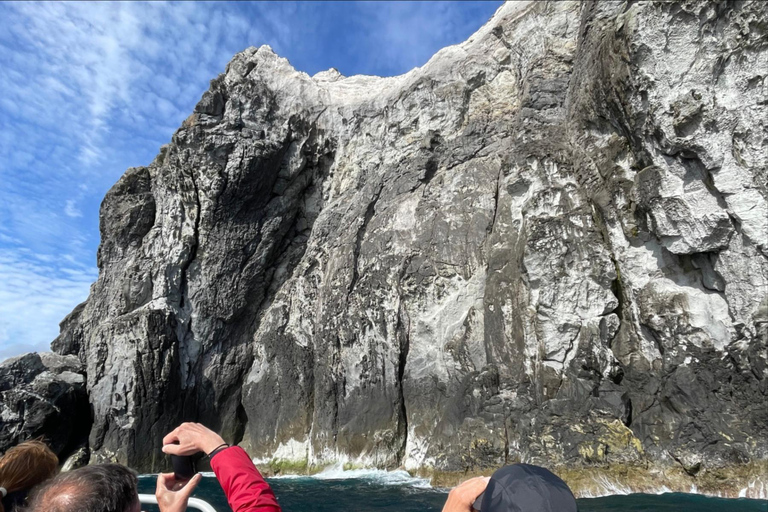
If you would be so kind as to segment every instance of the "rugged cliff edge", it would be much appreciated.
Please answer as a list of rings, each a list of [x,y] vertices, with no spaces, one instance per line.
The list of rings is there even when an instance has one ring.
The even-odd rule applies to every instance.
[[[32,353],[9,359],[0,364],[0,453],[21,442],[43,436],[53,451],[58,455],[63,464],[66,460],[70,466],[79,464],[83,459],[87,462],[87,444],[91,421],[83,364],[73,355],[63,356],[49,353],[39,354]]]
[[[93,421],[89,442],[93,461],[117,460],[147,471],[159,467],[161,436],[181,420],[199,420],[221,430],[274,470],[303,471],[335,462],[433,473],[437,481],[521,460],[557,467],[583,495],[618,486],[635,490],[668,489],[752,496],[765,495],[768,452],[768,6],[767,2],[541,2],[504,4],[488,24],[463,44],[442,50],[424,66],[398,78],[344,77],[332,70],[309,77],[264,46],[237,54],[151,166],[129,169],[103,200],[98,277],[87,302],[66,319],[53,350],[79,356],[85,364]]]

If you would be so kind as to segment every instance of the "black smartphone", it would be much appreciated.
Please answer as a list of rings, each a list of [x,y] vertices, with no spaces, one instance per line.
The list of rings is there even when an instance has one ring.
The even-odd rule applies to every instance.
[[[190,480],[196,473],[195,462],[193,456],[185,456],[171,455],[171,460],[174,474],[176,479],[181,480]]]

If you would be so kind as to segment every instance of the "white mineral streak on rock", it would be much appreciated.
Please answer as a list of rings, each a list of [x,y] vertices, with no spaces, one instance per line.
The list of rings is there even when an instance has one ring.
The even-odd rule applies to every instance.
[[[768,483],[764,477],[763,479],[750,481],[747,486],[739,491],[738,498],[746,498],[768,500]]]
[[[253,458],[254,464],[260,465],[264,465],[274,461],[288,461],[307,464],[309,454],[309,444],[308,440],[303,440],[289,439],[285,442],[281,442],[274,451],[269,458]]]

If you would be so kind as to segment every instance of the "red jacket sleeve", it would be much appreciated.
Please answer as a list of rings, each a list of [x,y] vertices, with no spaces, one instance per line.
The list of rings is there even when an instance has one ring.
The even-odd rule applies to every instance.
[[[211,466],[227,498],[229,504],[234,512],[282,512],[275,496],[269,485],[263,478],[252,462],[247,453],[241,447],[233,446],[216,453],[211,460]]]

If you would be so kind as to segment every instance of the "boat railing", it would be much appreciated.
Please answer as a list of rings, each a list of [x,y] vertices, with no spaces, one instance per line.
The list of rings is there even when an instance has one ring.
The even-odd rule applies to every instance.
[[[201,499],[197,498],[189,498],[188,503],[188,509],[198,510],[202,512],[217,512],[215,508],[205,501]],[[146,494],[139,494],[139,499],[142,504],[152,504],[157,505],[158,503],[156,498],[154,495]]]

